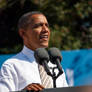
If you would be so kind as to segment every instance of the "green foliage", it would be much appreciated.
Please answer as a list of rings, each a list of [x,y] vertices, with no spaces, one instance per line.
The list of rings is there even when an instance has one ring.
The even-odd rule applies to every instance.
[[[18,45],[13,46],[15,47],[9,48],[10,47],[6,48],[1,49],[3,48],[0,48],[0,54],[5,54],[18,53],[20,50],[21,52],[22,46],[22,44],[18,44]]]
[[[59,32],[53,31],[51,31],[53,35],[51,38],[50,44],[52,44],[49,46],[55,46],[61,49],[68,50],[74,49],[87,48],[92,48],[92,46],[90,44],[92,41],[92,35],[91,37],[92,31],[88,30],[91,28],[92,21],[91,19],[92,13],[92,1],[88,0],[87,1],[83,0],[74,1],[72,0],[59,0],[57,1],[51,0],[46,4],[48,4],[47,7],[43,8],[43,5],[41,8],[44,13],[48,16],[48,19],[51,24],[50,24],[53,29],[58,31]],[[46,11],[48,12],[45,12]]]
[[[2,33],[2,36],[0,33],[0,53],[15,53],[19,51],[20,51],[19,47],[22,48],[22,45],[20,46],[18,46],[18,44],[22,44],[22,41],[20,41],[20,39],[16,31],[17,23],[18,20],[20,16],[26,12],[31,11],[40,11],[44,13],[47,17],[49,24],[50,24],[51,34],[49,45],[49,47],[56,47],[62,50],[83,49],[81,48],[92,48],[92,10],[92,0],[1,0],[0,3],[0,10],[1,8],[0,14],[1,18],[0,19],[0,29]],[[11,36],[14,35],[13,37]],[[13,49],[10,49],[11,48]]]
[[[65,28],[67,27],[62,27],[61,31],[54,30],[52,29],[54,31],[51,31],[51,36],[50,41],[49,45],[50,43],[49,47],[56,47],[60,49],[65,50],[78,49],[80,48],[81,44],[80,40],[74,37],[70,34],[69,29]]]
[[[7,4],[6,0],[0,0],[0,9],[3,8],[5,8]]]

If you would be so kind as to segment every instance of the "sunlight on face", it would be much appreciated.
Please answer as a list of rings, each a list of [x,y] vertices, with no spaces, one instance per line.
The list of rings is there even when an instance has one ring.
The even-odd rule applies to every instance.
[[[30,20],[31,21],[33,22],[28,26],[27,30],[25,30],[24,43],[27,47],[33,50],[37,49],[38,48],[43,48],[41,47],[45,48],[48,47],[49,38],[50,36],[50,32],[47,20],[45,16],[41,14],[36,14],[32,15],[32,16]]]

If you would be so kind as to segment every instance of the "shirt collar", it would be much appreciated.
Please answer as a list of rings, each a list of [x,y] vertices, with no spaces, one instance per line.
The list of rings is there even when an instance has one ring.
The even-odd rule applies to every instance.
[[[35,61],[34,55],[34,51],[32,51],[32,50],[28,48],[24,45],[22,52],[29,60],[34,61]]]

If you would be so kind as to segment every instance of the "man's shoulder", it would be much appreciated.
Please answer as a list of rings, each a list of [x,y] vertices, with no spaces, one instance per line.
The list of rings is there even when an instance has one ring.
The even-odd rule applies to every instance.
[[[21,52],[20,52],[15,55],[9,58],[5,61],[4,62],[3,64],[11,64],[15,63],[20,60],[21,60],[22,57],[23,59],[23,54],[22,56]]]

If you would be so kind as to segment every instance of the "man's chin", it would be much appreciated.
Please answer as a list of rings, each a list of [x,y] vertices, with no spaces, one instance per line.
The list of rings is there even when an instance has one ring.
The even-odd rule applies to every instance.
[[[48,44],[41,44],[41,46],[40,44],[41,48],[47,48],[48,46]]]

